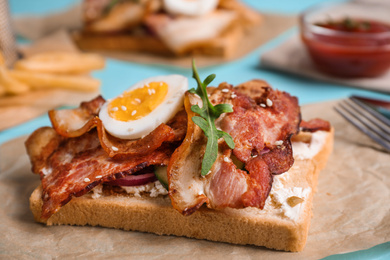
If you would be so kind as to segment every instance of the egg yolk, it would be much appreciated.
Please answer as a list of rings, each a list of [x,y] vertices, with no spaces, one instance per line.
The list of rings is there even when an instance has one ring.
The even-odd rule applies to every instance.
[[[150,113],[158,106],[163,102],[168,92],[168,87],[167,83],[163,82],[150,82],[144,86],[133,90],[124,92],[122,95],[114,99],[109,103],[108,108],[108,112],[110,117],[120,121],[129,121],[136,120],[148,115]]]

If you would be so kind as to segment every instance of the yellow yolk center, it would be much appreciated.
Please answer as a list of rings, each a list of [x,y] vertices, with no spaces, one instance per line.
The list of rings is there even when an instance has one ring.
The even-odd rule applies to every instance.
[[[125,92],[120,96],[114,99],[109,103],[108,108],[108,112],[110,117],[121,121],[130,121],[139,119],[149,114],[158,106],[163,102],[168,92],[168,87],[167,83],[163,82],[150,82],[150,83],[140,88]]]

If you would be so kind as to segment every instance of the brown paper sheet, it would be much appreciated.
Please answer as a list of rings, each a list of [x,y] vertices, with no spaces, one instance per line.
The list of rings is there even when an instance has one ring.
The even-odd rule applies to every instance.
[[[32,191],[39,183],[39,177],[31,173],[30,166],[23,144],[24,138],[15,139],[0,146],[0,232],[0,253],[3,258],[31,259],[88,257],[101,258],[115,257],[120,258],[155,258],[218,259],[233,258],[246,259],[250,258],[273,259],[318,259],[329,255],[365,249],[390,240],[390,205],[388,201],[390,194],[390,179],[388,175],[390,167],[389,154],[382,152],[378,146],[335,113],[333,109],[334,102],[307,105],[303,109],[303,118],[321,117],[330,121],[336,130],[334,151],[326,168],[320,175],[318,189],[314,201],[314,214],[305,251],[298,253],[281,252],[253,246],[243,246],[170,236],[159,236],[152,234],[94,227],[58,226],[47,227],[34,222],[29,206],[28,199]]]
[[[40,90],[30,91],[23,95],[5,96],[0,97],[0,125],[0,131],[14,126],[27,121],[44,114],[51,109],[62,106],[76,106],[82,101],[91,99],[97,96],[100,92],[86,92],[58,89],[54,89],[50,90]],[[22,48],[21,52],[27,57],[31,55],[45,51],[65,51],[74,52],[78,50],[68,36],[66,32],[61,30],[47,37],[40,40],[26,48]]]

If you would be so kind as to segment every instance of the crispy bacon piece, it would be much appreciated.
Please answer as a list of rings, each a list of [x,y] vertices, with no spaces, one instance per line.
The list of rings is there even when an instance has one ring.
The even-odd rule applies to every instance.
[[[206,192],[209,199],[208,203],[209,207],[219,209],[227,207],[236,208],[241,208],[244,206],[242,198],[242,193],[248,189],[248,178],[247,174],[244,170],[238,169],[230,159],[231,150],[225,145],[220,145],[220,150],[222,150],[212,168],[212,174],[210,174],[208,186]]]
[[[117,179],[138,171],[150,165],[166,165],[174,148],[168,146],[157,149],[147,155],[137,156],[123,160],[116,160],[108,156],[101,146],[95,130],[93,130],[79,137],[65,139],[54,153],[47,158],[45,165],[39,172],[42,182],[43,193],[42,197],[43,199],[42,218],[47,219],[69,201],[74,196],[78,197],[83,195],[100,183]]]
[[[98,135],[103,149],[107,152],[110,157],[123,159],[130,156],[147,154],[160,147],[163,142],[179,141],[183,139],[186,131],[186,123],[187,125],[186,115],[184,110],[179,111],[167,124],[162,124],[144,138],[135,140],[124,140],[111,136],[104,128],[100,119],[97,117],[101,107],[106,101],[100,96],[90,101],[81,103],[80,107],[74,109],[54,110],[49,111],[49,116],[53,126],[57,133],[65,137],[77,137],[82,135],[96,127],[98,131]]]
[[[43,192],[42,196],[43,202],[41,219],[47,219],[75,196],[81,196],[100,183],[114,180],[139,171],[151,165],[167,165],[171,155],[184,135],[187,123],[185,111],[179,111],[169,123],[172,127],[166,124],[162,124],[145,137],[137,140],[123,140],[110,136],[104,129],[101,121],[97,116],[103,99],[99,97],[89,102],[83,102],[79,108],[68,110],[51,112],[51,118],[55,129],[48,127],[38,129],[26,140],[26,148],[32,164],[33,173],[40,174]],[[78,124],[71,124],[75,117]],[[115,144],[116,150],[112,151]]]
[[[186,92],[184,103],[188,118],[187,133],[181,145],[173,153],[169,162],[167,172],[169,184],[169,194],[173,207],[177,209],[185,215],[190,215],[206,202],[208,202],[208,198],[203,194],[202,180],[200,175],[201,163],[199,155],[199,151],[204,151],[206,142],[205,138],[201,133],[202,130],[193,123],[191,119],[195,114],[190,108],[192,103],[199,101],[193,96]],[[185,168],[185,180],[183,180],[183,171]],[[182,192],[186,190],[189,192]]]
[[[31,136],[27,140],[25,144],[28,155],[32,164],[32,171],[37,174],[46,166],[46,162],[49,157],[58,147],[64,139],[62,136],[58,135],[54,129],[50,127],[42,127],[33,132]]]
[[[207,141],[202,131],[192,122],[191,117],[195,115],[190,109],[191,105],[201,102],[196,96],[186,93],[185,106],[188,116],[187,134],[181,146],[174,152],[168,165],[169,193],[173,206],[184,215],[189,215],[205,203],[208,207],[218,209],[226,207],[240,208],[249,206],[263,208],[272,186],[272,174],[280,174],[288,170],[293,165],[293,158],[290,137],[298,132],[300,120],[300,111],[297,99],[284,92],[273,90],[263,81],[250,81],[234,88],[224,82],[216,89],[212,90],[210,100],[213,104],[226,103],[232,104],[234,112],[223,115],[216,121],[216,126],[229,133],[235,141],[235,147],[232,151],[221,139],[217,159],[208,175],[204,177],[200,176],[201,161]],[[241,162],[245,163],[245,168],[249,173],[237,168],[232,161],[231,154],[235,155]]]
[[[65,137],[77,137],[82,135],[87,132],[95,126],[95,122],[93,120],[98,114],[101,107],[105,102],[104,98],[100,96],[88,102],[82,102],[78,108],[73,109],[53,110],[49,111],[49,117],[51,121],[53,127],[57,133]]]
[[[306,121],[302,120],[300,124],[301,130],[305,132],[328,131],[330,131],[331,127],[330,123],[327,121],[322,119],[316,118],[308,121]]]

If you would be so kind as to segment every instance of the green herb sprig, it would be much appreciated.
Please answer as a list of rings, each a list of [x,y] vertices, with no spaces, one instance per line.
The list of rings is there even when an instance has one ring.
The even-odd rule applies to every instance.
[[[216,75],[214,74],[209,75],[202,83],[200,79],[194,60],[192,62],[193,77],[198,84],[197,89],[191,88],[189,92],[200,96],[203,103],[202,109],[197,105],[191,106],[191,110],[200,115],[192,117],[192,121],[202,129],[207,139],[207,143],[205,152],[202,163],[201,173],[202,177],[208,174],[217,158],[218,152],[218,139],[223,138],[229,147],[233,150],[235,145],[232,137],[227,133],[216,128],[215,121],[221,114],[233,112],[232,104],[220,104],[213,106],[209,100],[208,97],[206,88],[214,79]]]

